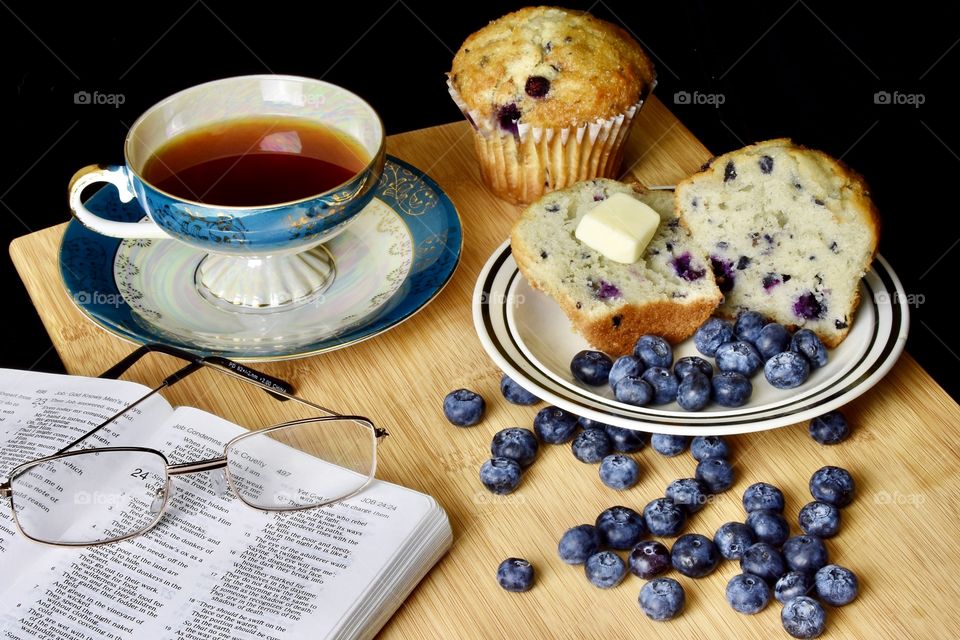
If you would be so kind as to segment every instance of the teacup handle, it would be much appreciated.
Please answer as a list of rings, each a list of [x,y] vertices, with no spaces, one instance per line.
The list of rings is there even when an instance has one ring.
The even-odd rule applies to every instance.
[[[118,222],[105,219],[88,210],[81,201],[81,194],[86,187],[94,183],[105,182],[112,184],[117,188],[120,201],[126,203],[135,198],[135,194],[130,190],[126,168],[122,166],[112,166],[90,165],[77,171],[69,182],[69,204],[73,214],[83,225],[103,235],[118,238],[167,238],[171,237],[149,218],[139,222]]]

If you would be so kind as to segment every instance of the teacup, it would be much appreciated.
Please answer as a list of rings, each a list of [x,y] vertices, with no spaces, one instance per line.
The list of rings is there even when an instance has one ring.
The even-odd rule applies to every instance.
[[[319,80],[281,75],[258,75],[229,78],[202,84],[174,94],[151,107],[131,126],[124,145],[124,166],[88,166],[74,174],[69,187],[70,210],[82,224],[104,235],[121,238],[175,239],[208,253],[197,270],[196,283],[202,295],[215,304],[235,311],[272,310],[314,299],[331,284],[336,269],[332,258],[321,244],[343,231],[370,201],[383,170],[385,156],[383,123],[370,105],[348,90]],[[221,206],[179,197],[160,189],[143,178],[144,166],[168,140],[176,136],[221,122],[248,117],[272,117],[304,119],[337,131],[354,140],[370,160],[352,178],[324,192],[287,202],[255,206]],[[86,208],[80,198],[84,187],[101,182],[114,184],[124,204],[134,198],[147,216],[140,222],[116,222],[99,216]]]

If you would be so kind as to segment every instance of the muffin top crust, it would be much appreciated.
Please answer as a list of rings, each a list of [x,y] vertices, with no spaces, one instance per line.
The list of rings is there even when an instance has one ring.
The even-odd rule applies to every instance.
[[[615,117],[642,100],[651,90],[655,80],[653,64],[637,42],[623,29],[586,13],[554,7],[528,7],[501,17],[468,37],[455,56],[448,78],[451,87],[469,109],[474,119],[482,119],[478,126],[493,122],[508,131],[515,131],[518,123],[541,127],[569,127]]]

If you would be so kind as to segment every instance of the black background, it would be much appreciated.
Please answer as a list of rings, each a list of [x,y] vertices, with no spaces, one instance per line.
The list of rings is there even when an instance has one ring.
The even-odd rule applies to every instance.
[[[657,96],[714,152],[723,152],[757,140],[785,135],[841,158],[868,178],[883,219],[881,251],[898,273],[914,306],[908,350],[956,398],[960,398],[958,320],[954,308],[956,261],[960,256],[956,193],[960,156],[954,86],[960,74],[960,9],[939,3],[882,3],[758,2],[607,2],[565,3],[627,27],[645,46],[658,66]],[[454,53],[469,33],[524,3],[310,2],[218,3],[211,1],[152,3],[16,3],[0,0],[2,167],[0,174],[0,224],[5,240],[69,219],[65,187],[74,170],[91,163],[122,163],[122,142],[127,128],[147,107],[175,91],[207,80],[234,75],[271,72],[318,77],[349,88],[373,103],[391,134],[461,119],[445,90],[444,77]],[[4,330],[0,366],[63,371],[8,256],[3,258]],[[77,91],[123,95],[121,106],[74,104]],[[722,94],[723,105],[677,104],[676,93]],[[922,104],[878,104],[874,94],[883,92]]]

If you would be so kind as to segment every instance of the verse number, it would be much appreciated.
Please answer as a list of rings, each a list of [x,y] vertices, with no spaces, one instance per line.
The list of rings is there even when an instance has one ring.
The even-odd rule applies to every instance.
[[[147,471],[144,471],[140,468],[136,468],[129,476],[133,477],[146,480],[149,474]]]

